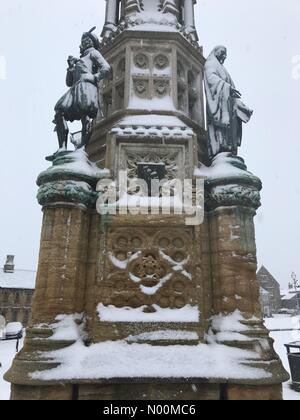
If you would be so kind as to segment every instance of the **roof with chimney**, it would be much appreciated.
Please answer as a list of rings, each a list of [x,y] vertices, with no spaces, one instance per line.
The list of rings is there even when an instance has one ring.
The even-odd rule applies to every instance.
[[[0,269],[0,288],[13,289],[31,289],[31,290],[35,289],[36,272],[32,270],[15,269],[14,260],[14,256],[9,255],[7,258],[6,263],[2,269]]]

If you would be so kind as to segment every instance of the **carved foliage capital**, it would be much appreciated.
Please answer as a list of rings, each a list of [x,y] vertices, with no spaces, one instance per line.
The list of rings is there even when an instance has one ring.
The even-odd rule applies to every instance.
[[[260,190],[254,185],[230,184],[225,185],[217,185],[212,187],[208,187],[206,195],[206,205],[209,210],[213,210],[219,207],[224,207],[237,206],[248,207],[257,210],[261,205],[261,201]]]
[[[37,197],[40,205],[45,206],[54,205],[57,203],[65,203],[72,204],[81,205],[85,207],[90,207],[94,205],[97,197],[97,193],[93,190],[91,186],[85,182],[80,182],[68,180],[62,181],[55,181],[46,183],[40,186]]]

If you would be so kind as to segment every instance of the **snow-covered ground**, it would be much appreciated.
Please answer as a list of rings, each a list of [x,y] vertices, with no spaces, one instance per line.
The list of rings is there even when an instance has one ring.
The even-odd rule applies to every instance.
[[[277,353],[280,357],[284,365],[286,370],[290,373],[289,362],[288,363],[287,353],[286,349],[284,345],[291,342],[300,341],[300,317],[293,317],[295,318],[279,316],[281,317],[276,317],[266,320],[266,326],[271,330],[271,336],[275,341],[275,349]],[[292,390],[290,383],[284,383],[284,400],[300,400],[300,394]],[[293,331],[272,331],[273,330],[277,330],[279,329],[284,330],[288,330],[293,329]]]
[[[300,329],[300,320],[293,318],[280,316],[282,317],[279,317],[266,320],[267,327],[272,330],[277,330],[279,329],[284,330],[295,329],[292,331],[272,331],[271,335],[275,342],[275,348],[282,360],[286,369],[289,373],[289,367],[284,344],[295,341],[300,341],[300,331],[296,329]],[[15,355],[15,351],[16,341],[0,341],[0,363],[2,363],[2,367],[0,369],[0,400],[8,400],[10,393],[10,385],[3,380],[3,375],[9,368]],[[300,400],[300,394],[293,391],[290,387],[290,383],[286,383],[284,386],[284,400]],[[23,340],[20,344],[20,348],[23,344]]]
[[[12,361],[16,354],[16,341],[14,340],[12,341],[0,341],[0,363],[3,365],[0,368],[0,400],[8,400],[10,396],[10,384],[3,380],[3,376],[7,370],[11,367]],[[23,345],[23,339],[20,343],[20,350]]]

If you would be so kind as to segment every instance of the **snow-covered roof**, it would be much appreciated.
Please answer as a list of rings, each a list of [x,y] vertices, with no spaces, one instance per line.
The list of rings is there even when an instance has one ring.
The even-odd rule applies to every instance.
[[[290,300],[294,298],[299,294],[300,294],[300,290],[297,292],[296,292],[292,290],[285,290],[281,291],[281,294],[282,300]]]
[[[24,289],[35,289],[36,272],[35,271],[25,270],[17,270],[16,269],[14,273],[5,273],[2,268],[1,270],[0,268],[0,288]]]

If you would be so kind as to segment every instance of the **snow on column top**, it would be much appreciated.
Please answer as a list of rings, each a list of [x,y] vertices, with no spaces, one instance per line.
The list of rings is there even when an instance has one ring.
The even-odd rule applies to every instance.
[[[146,30],[157,30],[157,26],[172,27],[176,30],[178,23],[178,10],[176,6],[176,2],[173,0],[127,0],[125,10],[125,19],[130,27],[135,27],[138,30],[143,28],[140,27],[146,25]]]

